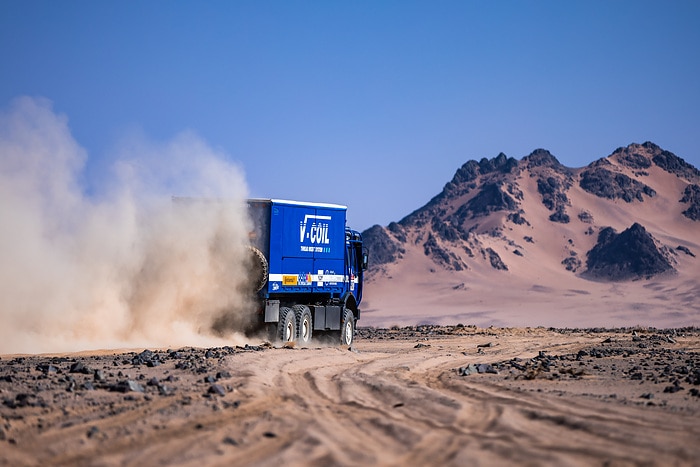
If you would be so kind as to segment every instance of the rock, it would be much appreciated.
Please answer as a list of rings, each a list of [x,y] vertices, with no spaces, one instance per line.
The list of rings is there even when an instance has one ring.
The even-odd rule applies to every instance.
[[[601,198],[614,199],[621,199],[629,204],[635,200],[642,202],[644,201],[643,195],[650,197],[656,196],[656,191],[650,187],[621,173],[614,172],[605,168],[595,167],[587,170],[583,172],[579,183],[582,189]]]
[[[234,438],[226,436],[222,441],[222,443],[233,446],[237,446],[239,444]]]
[[[680,251],[691,257],[695,257],[695,254],[688,248],[684,246],[680,245],[676,247],[676,250]]]
[[[478,370],[475,364],[470,364],[467,366],[458,368],[458,372],[459,376],[467,376],[473,374],[478,373]]]
[[[54,373],[58,373],[59,369],[55,366],[51,364],[39,364],[41,365],[37,365],[36,369],[44,373],[45,374]]]
[[[611,227],[604,228],[599,234],[597,244],[588,252],[587,267],[585,274],[590,277],[618,281],[639,278],[645,278],[674,269],[668,259],[659,251],[653,238],[641,224],[636,223],[618,235]]]
[[[495,252],[492,248],[489,247],[484,250],[488,253],[489,259],[491,265],[494,269],[507,271],[508,269],[507,265],[503,262],[497,252]]]
[[[505,191],[501,187],[499,183],[485,183],[482,187],[478,194],[473,198],[467,202],[466,207],[467,211],[471,213],[471,218],[481,217],[497,211],[517,211],[518,207],[518,203]]]
[[[69,372],[71,373],[75,373],[90,374],[94,372],[88,367],[81,362],[77,362],[72,365],[71,366]]]
[[[688,208],[681,213],[686,217],[694,221],[700,221],[700,186],[695,184],[691,185],[688,185],[685,189],[682,197],[679,202],[689,204]]]
[[[497,374],[497,370],[490,364],[470,364],[466,366],[458,368],[458,372],[459,376],[466,376],[477,373],[482,374],[488,373]]]
[[[244,350],[255,351],[263,351],[266,349],[262,346],[245,344],[244,349]]]
[[[128,392],[139,392],[144,393],[144,387],[135,381],[131,380],[123,380],[114,385],[110,386],[111,391],[127,393]]]
[[[680,178],[684,178],[690,180],[700,178],[700,171],[696,168],[681,158],[669,151],[662,151],[651,159],[655,162],[653,163],[667,172],[675,175]]]
[[[476,367],[479,374],[489,373],[492,374],[497,374],[498,372],[492,365],[488,364],[477,364]]]
[[[224,387],[218,384],[212,384],[209,388],[208,390],[208,394],[213,394],[221,396],[225,396],[226,395],[226,391]]]

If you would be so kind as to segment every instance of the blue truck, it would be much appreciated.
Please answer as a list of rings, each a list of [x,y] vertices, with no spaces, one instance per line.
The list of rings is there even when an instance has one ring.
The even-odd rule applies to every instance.
[[[356,322],[360,317],[360,307],[363,289],[363,276],[368,263],[367,251],[363,246],[362,235],[346,226],[347,207],[335,204],[313,203],[273,199],[249,199],[248,210],[254,228],[250,235],[250,249],[252,257],[251,283],[256,299],[260,324],[269,328],[280,341],[308,344],[314,334],[332,336],[345,345],[352,345]]]

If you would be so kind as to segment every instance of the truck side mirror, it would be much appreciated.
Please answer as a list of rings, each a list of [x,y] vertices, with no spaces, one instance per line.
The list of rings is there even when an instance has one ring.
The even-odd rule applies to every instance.
[[[368,268],[368,253],[366,249],[363,251],[362,258],[362,266],[361,264],[362,270],[367,270]]]

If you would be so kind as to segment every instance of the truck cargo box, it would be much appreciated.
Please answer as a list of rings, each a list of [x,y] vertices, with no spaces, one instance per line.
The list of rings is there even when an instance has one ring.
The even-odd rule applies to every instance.
[[[269,280],[261,293],[265,298],[283,294],[322,294],[338,298],[343,292],[354,288],[354,283],[345,270],[346,240],[345,236],[346,206],[332,204],[310,203],[272,199],[249,199],[250,212],[255,228],[250,242],[261,251],[267,260],[269,268]]]

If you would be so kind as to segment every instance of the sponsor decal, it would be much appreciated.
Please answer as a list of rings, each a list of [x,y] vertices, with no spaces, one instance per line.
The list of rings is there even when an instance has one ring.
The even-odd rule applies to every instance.
[[[324,215],[316,215],[306,214],[300,224],[300,243],[302,243],[299,249],[303,252],[322,253],[328,253],[331,251],[330,247],[322,246],[330,244],[329,232],[330,228],[330,223],[325,221],[330,221],[332,216]]]
[[[299,285],[303,285],[306,286],[311,285],[311,274],[305,273],[307,274],[299,274],[298,277],[298,281]]]
[[[296,286],[298,283],[298,279],[299,279],[297,275],[283,275],[283,281],[282,281],[284,286]]]

